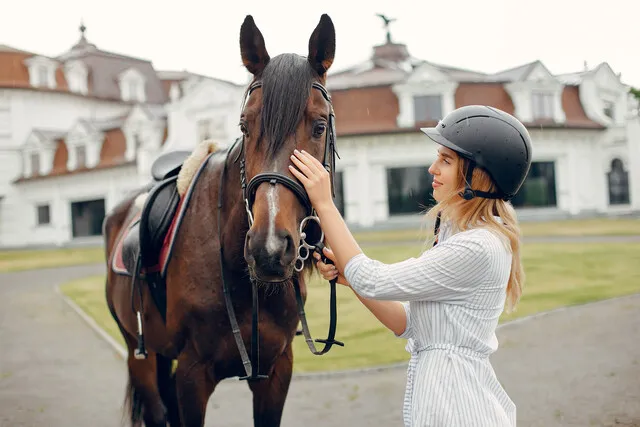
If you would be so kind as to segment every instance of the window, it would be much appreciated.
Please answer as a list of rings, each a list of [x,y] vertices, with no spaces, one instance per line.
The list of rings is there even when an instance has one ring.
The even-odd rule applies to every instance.
[[[611,171],[607,174],[609,191],[609,203],[612,205],[629,204],[629,187],[628,172],[624,170],[624,166],[621,160],[616,158],[611,162]]]
[[[210,130],[211,128],[211,120],[207,119],[203,120],[201,120],[197,122],[197,143],[198,143],[211,138]]]
[[[442,100],[440,95],[424,95],[422,96],[416,96],[413,98],[414,106],[414,122],[433,121],[439,121],[442,117]]]
[[[613,102],[605,100],[603,103],[604,104],[603,111],[604,114],[611,119],[614,119],[615,110],[615,106]]]
[[[552,119],[554,116],[553,98],[553,94],[547,93],[532,93],[532,99],[533,119]]]
[[[77,146],[76,148],[75,146],[76,156],[76,168],[79,168],[86,167],[86,147],[84,146]]]
[[[129,96],[129,100],[138,100],[138,82],[134,80],[129,80],[127,84],[128,84]]]
[[[45,225],[50,224],[50,206],[48,205],[40,205],[38,206],[37,207],[37,225]]]
[[[32,153],[30,158],[31,164],[31,175],[35,175],[39,174],[40,170],[40,157],[38,153]]]
[[[533,162],[529,172],[520,190],[511,201],[514,207],[552,207],[556,206],[556,195],[555,166],[555,162]]]
[[[433,178],[428,172],[428,167],[424,166],[416,167],[394,168],[387,169],[387,179],[388,207],[390,215],[401,214],[407,214],[423,212],[426,208],[435,204],[432,194],[432,188],[431,186]]]
[[[43,86],[48,86],[48,79],[49,79],[48,75],[48,71],[47,67],[43,66],[39,66],[38,69],[38,85]]]

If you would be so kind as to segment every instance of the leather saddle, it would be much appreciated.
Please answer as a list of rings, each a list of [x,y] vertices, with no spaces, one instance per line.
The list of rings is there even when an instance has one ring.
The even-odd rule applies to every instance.
[[[152,180],[146,187],[148,194],[138,219],[131,223],[123,242],[122,251],[122,260],[127,271],[133,276],[144,277],[148,279],[155,273],[160,273],[161,268],[159,258],[164,245],[165,238],[170,228],[179,205],[180,199],[176,186],[178,175],[184,162],[191,153],[190,151],[174,151],[163,154],[154,161],[151,168],[151,176]]]

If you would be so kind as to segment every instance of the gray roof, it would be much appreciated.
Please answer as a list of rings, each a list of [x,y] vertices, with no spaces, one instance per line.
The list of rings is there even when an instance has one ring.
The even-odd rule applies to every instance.
[[[146,103],[155,104],[162,104],[168,101],[161,82],[150,60],[135,58],[101,50],[86,40],[83,35],[78,43],[69,50],[56,58],[61,61],[80,60],[89,68],[89,94],[101,98],[121,100],[120,89],[118,83],[118,75],[130,68],[134,68],[142,74],[146,81]]]

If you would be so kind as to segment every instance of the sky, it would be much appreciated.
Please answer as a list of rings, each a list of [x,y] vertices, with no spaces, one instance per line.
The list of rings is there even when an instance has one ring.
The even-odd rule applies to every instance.
[[[54,57],[67,50],[79,39],[79,22],[84,21],[87,39],[103,50],[151,60],[156,70],[185,70],[242,83],[246,83],[247,75],[240,60],[239,31],[245,16],[250,13],[264,36],[270,57],[287,51],[306,55],[309,37],[323,12],[329,14],[336,28],[336,57],[330,73],[343,69],[369,58],[374,45],[384,43],[385,33],[381,19],[375,15],[380,12],[397,20],[390,25],[393,41],[406,44],[412,56],[436,63],[487,72],[495,72],[540,59],[553,74],[582,71],[585,61],[590,68],[607,61],[616,73],[621,73],[624,83],[640,87],[640,58],[638,24],[639,0],[610,0],[603,2],[568,0],[453,0],[436,2],[399,0],[371,0],[360,2],[344,0],[325,0],[317,2],[282,0],[207,1],[185,0],[168,2],[141,0],[112,0],[99,2],[86,0],[22,0],[11,4],[10,11],[5,10],[0,25],[0,44]]]

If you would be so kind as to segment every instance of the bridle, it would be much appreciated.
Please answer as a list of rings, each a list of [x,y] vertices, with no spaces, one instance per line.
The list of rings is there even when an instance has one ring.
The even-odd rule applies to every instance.
[[[305,216],[299,225],[300,241],[294,267],[295,271],[299,273],[304,269],[304,265],[313,251],[319,253],[325,263],[332,263],[322,253],[324,236],[320,226],[320,222],[304,188],[299,182],[283,174],[275,172],[259,173],[247,182],[245,163],[245,136],[237,139],[227,152],[227,158],[238,143],[242,143],[240,151],[234,160],[235,164],[240,158],[240,179],[243,201],[247,215],[249,227],[253,225],[252,209],[258,187],[265,182],[271,185],[281,184],[293,192],[301,202],[305,209]],[[218,210],[218,232],[220,240],[220,265],[226,305],[235,340],[242,358],[246,375],[239,380],[257,380],[267,378],[267,376],[259,374],[258,353],[258,295],[256,282],[252,281],[253,304],[252,309],[252,327],[251,360],[249,360],[235,315],[228,285],[225,276],[224,254],[222,244],[222,226],[221,215],[223,195],[223,185],[227,167],[227,159],[225,159],[220,182]],[[306,342],[311,352],[316,355],[326,354],[334,344],[344,346],[342,342],[335,340],[337,312],[336,293],[336,279],[330,281],[330,323],[327,338],[314,340],[310,335],[298,278],[292,277],[298,308],[298,312]],[[323,165],[331,176],[332,195],[335,199],[335,170],[336,146],[335,117],[330,95],[324,86],[313,81],[312,88],[320,91],[330,107],[330,112],[326,131]],[[316,223],[322,232],[318,242],[309,244],[305,230],[310,221]],[[247,92],[247,99],[254,90],[262,86],[262,81],[257,81],[250,86]],[[325,343],[324,348],[318,352],[313,342]]]

